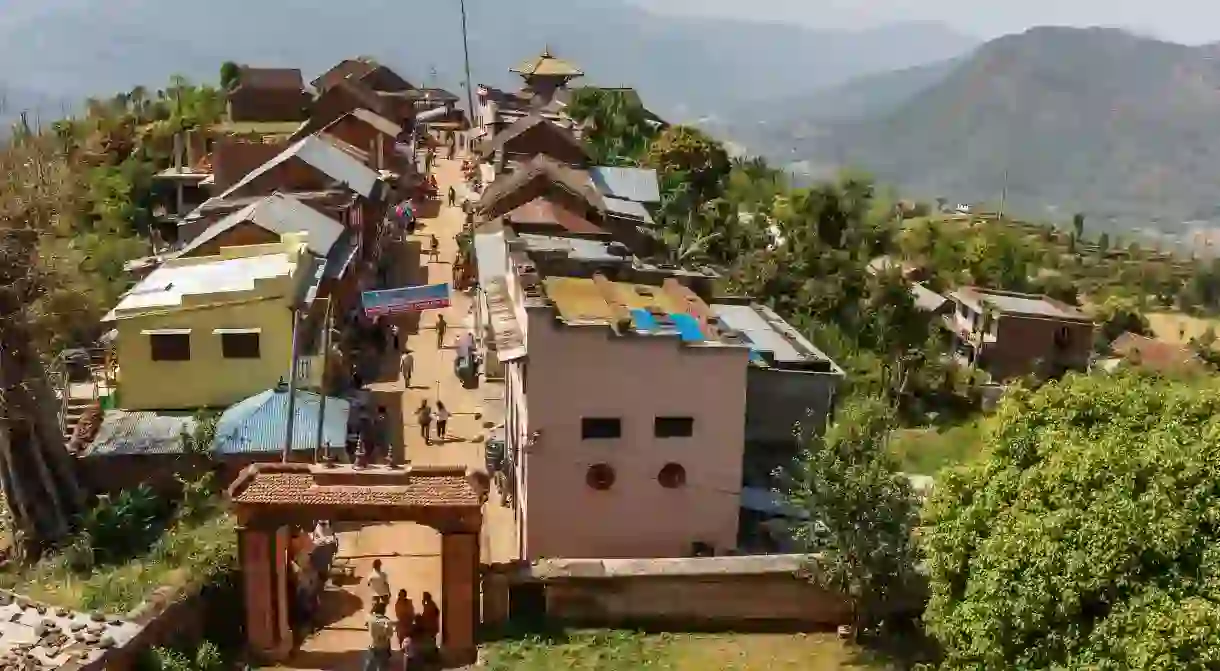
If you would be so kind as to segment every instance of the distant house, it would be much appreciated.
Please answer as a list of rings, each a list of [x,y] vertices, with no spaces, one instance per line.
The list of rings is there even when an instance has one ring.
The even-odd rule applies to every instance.
[[[223,248],[220,255],[169,260],[132,288],[102,320],[117,330],[117,359],[120,372],[117,405],[121,410],[170,410],[223,407],[271,387],[288,374],[292,360],[293,307],[313,304],[324,265],[313,257],[301,236],[291,236],[281,244]],[[321,385],[321,362],[308,362],[303,366],[305,386]]]
[[[413,116],[409,113],[404,117],[392,104],[381,97],[374,91],[358,81],[344,80],[320,94],[314,102],[307,122],[297,133],[295,137],[311,134],[319,131],[345,115],[360,109],[365,109],[389,120],[399,126],[404,126]]]
[[[577,166],[588,165],[589,156],[583,144],[570,130],[563,128],[535,113],[525,117],[478,143],[474,152],[483,160],[493,163],[501,169],[510,161],[527,160],[537,155],[546,155],[561,163]]]
[[[354,59],[344,59],[311,82],[314,89],[320,93],[327,91],[343,81],[359,81],[375,91],[396,92],[410,90],[413,86],[391,69],[368,57],[362,57]]]
[[[546,155],[537,155],[508,175],[500,177],[490,184],[479,199],[476,206],[477,211],[488,219],[499,217],[539,197],[545,196],[561,204],[570,211],[585,216],[600,216],[605,210],[605,202],[585,172],[561,163]]]
[[[396,149],[396,143],[402,138],[404,131],[401,126],[384,117],[364,108],[358,108],[343,115],[323,128],[318,132],[361,149],[374,159],[372,168],[396,171],[404,167],[402,158]],[[304,127],[290,138],[290,141],[298,141],[309,135]]]
[[[237,86],[228,93],[228,117],[234,122],[302,121],[307,118],[310,101],[310,97],[305,88],[300,69],[276,68],[257,68],[242,66],[240,70]]]
[[[1028,374],[1056,376],[1070,370],[1084,371],[1088,368],[1094,338],[1094,322],[1078,308],[1044,296],[965,286],[947,295],[954,305],[954,311],[944,317],[945,322],[954,337],[955,349],[963,359],[1000,381]]]
[[[1198,355],[1186,347],[1128,332],[1125,332],[1113,341],[1111,348],[1116,355],[1131,365],[1146,369],[1163,373],[1176,373],[1202,370],[1205,364]]]

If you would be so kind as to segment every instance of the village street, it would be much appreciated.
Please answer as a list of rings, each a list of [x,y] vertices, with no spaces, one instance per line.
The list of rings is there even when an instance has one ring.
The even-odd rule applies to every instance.
[[[416,363],[409,389],[397,374],[397,361],[387,355],[380,375],[365,387],[373,392],[375,403],[386,406],[390,417],[402,417],[398,446],[412,465],[460,465],[484,469],[485,398],[489,394],[495,402],[495,386],[484,385],[472,390],[465,389],[454,373],[455,341],[470,329],[472,318],[470,297],[454,292],[450,308],[396,318]],[[410,523],[392,523],[340,529],[340,558],[348,558],[355,567],[355,577],[338,586],[327,586],[319,621],[324,627],[306,640],[282,669],[335,670],[360,669],[370,640],[366,627],[372,598],[365,582],[375,559],[381,559],[394,593],[405,588],[418,610],[425,590],[441,603],[441,536],[431,528]],[[399,250],[392,286],[432,284],[452,281],[452,268],[458,252],[456,237],[463,228],[464,214],[460,208],[442,205],[436,217],[421,217],[422,225]],[[509,560],[515,547],[512,511],[499,505],[494,493],[486,508],[482,544],[483,562]],[[424,443],[415,411],[424,399],[434,408],[439,400],[452,412],[445,440],[436,440],[434,424],[432,445]],[[460,160],[438,160],[433,168],[442,198],[452,184],[461,190]],[[432,234],[440,240],[439,261],[428,263],[428,251]],[[436,323],[442,313],[448,327],[438,348]]]

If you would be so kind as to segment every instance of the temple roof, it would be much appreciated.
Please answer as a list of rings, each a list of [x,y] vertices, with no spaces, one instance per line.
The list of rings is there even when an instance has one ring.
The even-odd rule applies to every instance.
[[[540,56],[530,60],[515,68],[509,70],[526,77],[567,77],[572,78],[584,76],[584,72],[566,61],[554,57],[547,46]]]

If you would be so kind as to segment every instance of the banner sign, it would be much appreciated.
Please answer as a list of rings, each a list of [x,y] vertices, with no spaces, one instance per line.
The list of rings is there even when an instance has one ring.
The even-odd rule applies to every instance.
[[[362,305],[367,316],[390,315],[448,307],[450,303],[450,291],[448,283],[406,287],[374,291],[366,291],[362,293]]]

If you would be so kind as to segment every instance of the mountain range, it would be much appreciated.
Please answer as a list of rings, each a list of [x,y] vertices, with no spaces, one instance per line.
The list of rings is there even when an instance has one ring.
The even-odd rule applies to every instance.
[[[963,56],[948,61],[863,78],[809,95],[783,107],[791,112],[759,122],[741,117],[724,131],[743,145],[815,175],[846,166],[860,167],[916,196],[942,196],[954,202],[1004,203],[1010,210],[1067,221],[1075,211],[1115,230],[1144,227],[1173,234],[1220,221],[1220,45],[1185,46],[1130,34],[1119,30],[1042,27],[992,40]]]
[[[54,101],[108,95],[140,85],[159,89],[173,73],[195,80],[216,80],[219,64],[227,59],[253,65],[302,67],[308,80],[341,58],[368,54],[395,68],[412,81],[449,87],[459,94],[464,71],[459,3],[419,3],[361,0],[303,5],[285,0],[211,0],[205,3],[167,3],[160,0],[41,0],[0,0],[0,83]],[[978,42],[935,22],[900,24],[856,32],[820,32],[793,25],[652,14],[625,0],[466,0],[472,79],[499,87],[516,83],[508,68],[540,53],[544,46],[583,68],[592,84],[637,87],[655,111],[677,121],[716,116],[736,106],[780,98],[849,80],[860,75],[912,66],[960,55]]]

